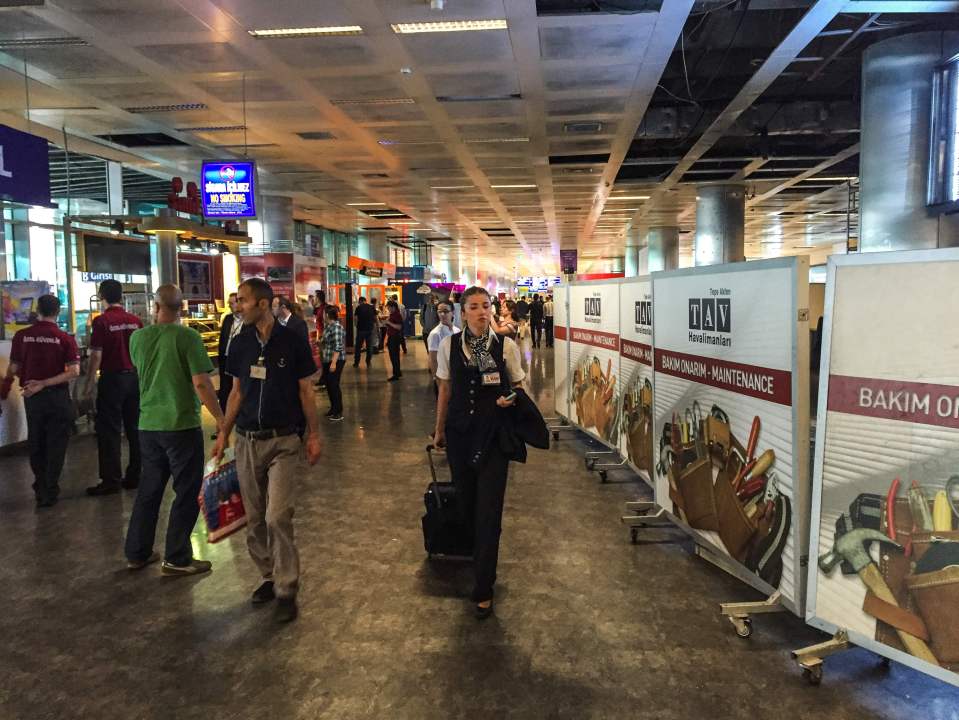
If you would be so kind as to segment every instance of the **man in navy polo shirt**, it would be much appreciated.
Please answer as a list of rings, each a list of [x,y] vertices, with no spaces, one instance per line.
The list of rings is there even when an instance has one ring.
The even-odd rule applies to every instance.
[[[144,325],[138,317],[126,311],[122,304],[122,286],[117,280],[109,279],[102,282],[99,288],[100,298],[108,307],[93,320],[90,344],[90,356],[85,394],[90,395],[99,370],[99,379],[97,383],[96,422],[100,484],[86,489],[89,495],[98,496],[116,493],[120,488],[135,489],[140,482],[141,460],[138,429],[139,415],[139,387],[138,378],[129,353],[130,336]],[[121,430],[126,433],[130,458],[124,475],[121,468]]]
[[[221,458],[235,423],[239,435],[236,446],[237,472],[247,519],[247,543],[250,554],[262,576],[262,582],[252,595],[252,604],[259,605],[278,599],[274,616],[277,622],[289,622],[297,617],[296,597],[299,575],[299,557],[293,534],[294,503],[302,436],[306,430],[306,455],[312,466],[320,457],[317,413],[310,378],[317,371],[309,344],[298,332],[275,321],[271,308],[274,291],[266,281],[253,277],[239,285],[238,304],[244,325],[253,329],[241,333],[233,340],[227,362],[227,371],[235,380],[227,405],[224,423],[213,452],[214,457]]]
[[[79,376],[79,354],[74,338],[60,330],[56,322],[61,307],[57,296],[43,295],[37,301],[38,318],[35,324],[14,334],[8,370],[0,389],[0,400],[6,399],[12,386],[14,376],[19,376],[27,419],[30,462],[35,479],[33,486],[38,507],[50,507],[57,503],[59,492],[59,481],[64,463],[74,412],[69,390],[69,381]]]

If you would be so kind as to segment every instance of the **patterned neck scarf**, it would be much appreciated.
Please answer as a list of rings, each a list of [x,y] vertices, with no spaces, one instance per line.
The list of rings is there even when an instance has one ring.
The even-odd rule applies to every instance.
[[[496,364],[490,353],[488,348],[490,337],[490,328],[488,327],[483,335],[475,337],[468,327],[464,331],[464,338],[469,347],[471,353],[470,364],[477,368],[481,372],[496,368]]]

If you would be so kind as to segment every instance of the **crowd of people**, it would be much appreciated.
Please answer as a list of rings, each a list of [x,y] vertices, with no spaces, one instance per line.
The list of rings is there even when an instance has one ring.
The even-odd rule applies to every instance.
[[[204,406],[216,425],[212,457],[221,461],[235,434],[234,456],[247,520],[247,547],[262,579],[250,598],[255,606],[275,600],[275,618],[282,623],[296,618],[300,562],[293,531],[298,462],[303,452],[311,465],[319,461],[321,445],[314,381],[328,392],[330,422],[342,421],[344,411],[341,384],[348,343],[339,308],[319,292],[310,299],[316,321],[315,346],[301,304],[274,292],[263,279],[247,279],[228,299],[229,309],[221,323],[217,354],[219,387],[212,382],[214,366],[198,332],[180,323],[185,301],[177,285],[161,285],[155,293],[152,325],[124,310],[122,284],[111,279],[98,286],[103,310],[91,323],[89,362],[78,393],[89,400],[95,393],[99,483],[86,490],[93,498],[136,489],[124,547],[128,568],[134,572],[159,562],[164,576],[194,575],[211,571],[211,562],[194,557],[190,537],[200,512],[198,500],[206,463],[200,409]],[[496,423],[498,411],[513,406],[525,373],[518,343],[530,337],[533,347],[552,346],[552,301],[549,297],[502,301],[476,286],[451,300],[430,295],[422,309],[423,336],[437,409],[434,444],[446,447],[453,478],[458,487],[461,521],[475,536],[474,563],[477,578],[473,594],[478,618],[491,612],[508,457],[481,428]],[[80,357],[75,339],[58,328],[60,301],[48,294],[37,301],[38,321],[14,335],[9,367],[0,385],[0,400],[6,400],[15,379],[19,379],[25,406],[34,494],[39,509],[55,506],[75,412],[69,382],[80,376]],[[374,354],[387,350],[391,366],[390,383],[402,378],[401,356],[407,353],[405,332],[409,311],[393,295],[384,304],[361,296],[353,312],[353,367],[371,367]],[[172,479],[173,497],[162,554],[154,549],[162,499]],[[121,434],[126,434],[128,457],[125,469],[121,462]]]

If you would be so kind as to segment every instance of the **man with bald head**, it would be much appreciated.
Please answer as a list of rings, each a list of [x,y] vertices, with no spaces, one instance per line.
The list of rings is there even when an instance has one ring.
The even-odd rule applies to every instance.
[[[162,568],[163,575],[191,575],[209,571],[212,563],[193,558],[190,536],[199,514],[198,499],[205,461],[200,409],[201,401],[215,419],[218,432],[223,425],[223,415],[210,377],[213,367],[199,333],[179,323],[183,302],[182,293],[176,285],[162,285],[157,289],[154,306],[155,324],[136,331],[130,337],[129,354],[139,376],[140,404],[139,430],[142,460],[142,475],[130,520],[125,549],[129,569],[138,570],[161,559],[153,547],[160,508],[167,483],[172,475],[175,496],[170,511]]]

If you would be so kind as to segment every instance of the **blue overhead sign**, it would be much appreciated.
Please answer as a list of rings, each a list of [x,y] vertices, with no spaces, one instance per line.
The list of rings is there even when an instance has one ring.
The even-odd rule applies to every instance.
[[[48,144],[45,139],[19,131],[4,125],[0,125],[0,199],[28,205],[51,206]]]
[[[256,217],[255,197],[256,187],[255,161],[204,161],[201,176],[201,192],[204,217],[219,219],[239,219]]]

